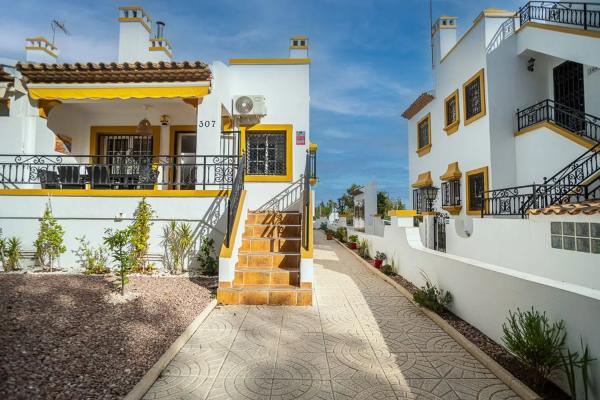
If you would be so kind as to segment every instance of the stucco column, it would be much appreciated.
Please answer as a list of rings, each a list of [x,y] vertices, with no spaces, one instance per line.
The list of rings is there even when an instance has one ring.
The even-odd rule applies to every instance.
[[[432,249],[434,248],[434,221],[435,213],[423,213],[423,223],[425,226],[425,244],[424,242],[425,247]]]
[[[160,132],[160,148],[159,155],[164,156],[171,156],[170,145],[170,123],[166,117],[166,123],[161,123]],[[158,179],[160,183],[167,183],[167,179],[169,175],[169,167],[159,167],[160,175]],[[161,158],[158,162],[168,162],[169,158]],[[167,189],[162,185],[158,185],[158,190]]]

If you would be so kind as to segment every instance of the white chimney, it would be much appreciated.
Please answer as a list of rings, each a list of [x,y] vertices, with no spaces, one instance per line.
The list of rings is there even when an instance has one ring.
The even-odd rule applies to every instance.
[[[124,6],[119,8],[119,45],[118,62],[143,62],[150,61],[149,41],[151,33],[152,27],[151,17],[139,6]]]
[[[432,34],[433,58],[433,67],[438,66],[441,60],[456,43],[457,37],[456,29],[457,27],[456,22],[457,18],[450,16],[442,16],[437,19],[437,21],[433,24],[431,34]]]
[[[45,38],[41,36],[31,38],[27,38],[25,47],[26,51],[26,61],[30,62],[39,63],[56,63],[59,53],[58,48]]]
[[[165,23],[161,21],[156,21],[156,33],[154,37],[150,38],[149,48],[150,56],[150,61],[154,62],[165,61],[171,61],[173,56],[172,51],[172,47],[169,41],[165,39],[164,32],[165,27]]]
[[[289,58],[297,59],[301,59],[308,58],[308,37],[299,35],[297,36],[290,37]]]

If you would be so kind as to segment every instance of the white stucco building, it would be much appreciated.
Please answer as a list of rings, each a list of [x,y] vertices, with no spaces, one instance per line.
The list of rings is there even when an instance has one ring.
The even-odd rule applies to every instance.
[[[67,252],[61,256],[61,265],[69,268],[75,265],[76,237],[84,235],[95,245],[101,244],[104,229],[129,225],[137,204],[144,196],[156,212],[152,229],[150,254],[160,265],[162,227],[171,220],[192,222],[198,240],[205,235],[213,236],[220,251],[219,300],[227,302],[306,304],[312,289],[312,184],[316,183],[315,168],[316,145],[310,142],[308,37],[290,37],[288,56],[276,58],[231,59],[226,62],[173,62],[174,47],[165,37],[165,23],[155,22],[142,7],[119,7],[118,24],[118,59],[102,63],[58,64],[59,48],[43,37],[26,39],[26,60],[3,63],[0,75],[0,146],[0,226],[5,236],[18,236],[30,252],[45,205],[50,204],[57,219],[64,227]],[[256,275],[243,267],[262,266],[272,270]],[[276,280],[283,288],[275,293],[267,288]],[[249,283],[259,284],[252,292],[244,286]]]

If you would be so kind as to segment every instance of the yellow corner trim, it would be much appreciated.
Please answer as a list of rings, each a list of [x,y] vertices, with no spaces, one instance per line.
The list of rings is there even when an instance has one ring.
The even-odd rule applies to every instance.
[[[117,133],[122,136],[135,135],[138,127],[134,125],[132,126],[90,126],[90,155],[99,155],[97,146],[98,142],[98,138],[100,135]],[[160,126],[152,126],[153,148],[153,155],[156,156],[160,155]]]
[[[228,197],[230,190],[123,190],[101,189],[0,189],[0,196],[44,196],[67,197]]]
[[[481,215],[481,209],[474,209],[470,202],[470,195],[469,197],[470,189],[470,179],[469,181],[470,176],[479,174],[483,172],[484,182],[484,191],[488,191],[489,189],[488,170],[488,166],[468,171],[465,173],[466,189],[465,191],[466,195],[466,211],[467,215]]]
[[[594,143],[551,122],[544,121],[528,127],[514,133],[515,138],[516,137],[529,133],[538,129],[546,128],[588,149],[592,149],[595,145]]]
[[[464,83],[462,87],[463,91],[463,101],[464,123],[464,127],[472,123],[486,115],[485,80],[484,68],[482,68]],[[481,80],[480,81],[480,89],[481,107],[481,111],[467,119],[466,92],[466,87],[477,79]]]
[[[26,50],[41,50],[45,52],[51,56],[55,58],[58,58],[58,55],[49,49],[45,47],[37,46],[25,46]]]
[[[298,59],[290,58],[240,58],[238,59],[230,59],[229,62],[230,65],[247,65],[256,64],[260,65],[265,64],[288,64],[292,65],[297,64],[311,64],[311,58],[296,58]]]
[[[289,124],[257,124],[250,127],[241,127],[241,149],[242,153],[246,153],[246,134],[255,131],[284,131],[286,134],[286,175],[245,175],[245,182],[291,182],[293,174],[293,147],[292,143],[293,139],[292,135],[293,129],[293,125]]]
[[[166,54],[171,58],[173,57],[173,55],[171,51],[165,46],[150,46],[149,49],[149,51],[162,51]]]
[[[307,220],[309,225],[308,228],[308,250],[301,246],[301,258],[308,259],[312,259],[314,255],[313,231],[313,192],[311,189],[310,194],[308,212],[308,216]]]
[[[179,98],[200,97],[208,95],[210,90],[208,86],[185,86],[167,87],[163,86],[157,87],[129,87],[110,86],[106,87],[82,87],[60,88],[53,88],[29,87],[29,93],[30,97],[35,100],[41,99],[54,100],[75,100],[90,99],[94,100],[103,99],[130,99],[134,98],[138,99],[149,98]]]
[[[242,212],[244,208],[245,199],[246,195],[246,190],[242,190],[241,193],[237,210],[234,222],[232,226],[232,231],[230,237],[230,242],[229,247],[226,246],[224,241],[221,248],[219,258],[230,258],[232,254],[233,250],[235,246],[235,240],[240,222]]]
[[[416,210],[392,210],[388,211],[388,216],[393,217],[403,217],[416,216],[417,214]]]
[[[428,171],[418,175],[417,181],[415,181],[412,185],[413,188],[419,188],[432,186],[433,184],[430,171]]]
[[[308,49],[308,46],[307,45],[303,46],[295,46],[291,45],[293,46],[289,46],[289,49]]]
[[[530,21],[522,25],[517,31],[517,33],[528,27],[543,29],[553,31],[564,33],[591,37],[596,38],[600,38],[600,31],[593,31],[580,29],[569,27],[554,25],[539,23]]]
[[[151,32],[151,29],[149,25],[145,22],[143,18],[138,17],[132,18],[121,17],[117,20],[119,20],[119,22],[140,22],[149,33]],[[150,20],[150,17],[147,18]]]

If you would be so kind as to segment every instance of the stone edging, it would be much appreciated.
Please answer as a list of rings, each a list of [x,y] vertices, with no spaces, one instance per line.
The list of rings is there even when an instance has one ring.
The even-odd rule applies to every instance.
[[[217,300],[212,300],[206,307],[188,326],[185,330],[171,345],[166,351],[126,396],[123,400],[138,400],[142,398],[158,378],[160,374],[166,367],[189,339],[193,335],[200,325],[207,317],[217,304]]]
[[[398,283],[377,269],[341,242],[334,238],[335,242],[352,254],[356,258],[375,275],[379,277],[394,287],[399,291],[422,311],[426,315],[464,348],[475,358],[485,366],[518,395],[525,400],[541,400],[542,398],[508,371],[459,332],[440,316],[432,311],[416,304],[411,293]]]

